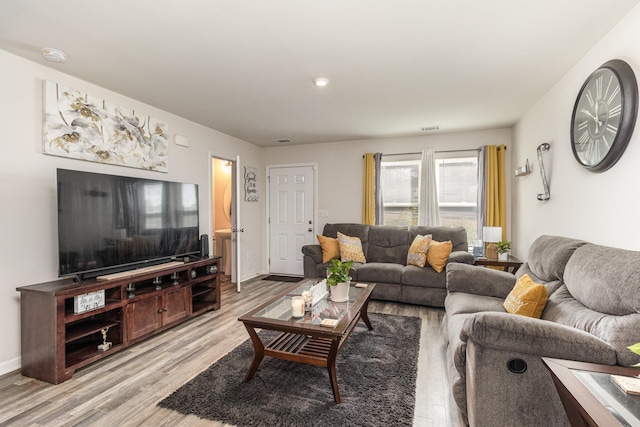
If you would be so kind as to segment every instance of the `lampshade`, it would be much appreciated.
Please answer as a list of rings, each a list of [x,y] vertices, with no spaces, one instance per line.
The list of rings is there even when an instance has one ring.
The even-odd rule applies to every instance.
[[[500,227],[483,227],[483,241],[486,242],[498,242],[502,240],[502,228]]]

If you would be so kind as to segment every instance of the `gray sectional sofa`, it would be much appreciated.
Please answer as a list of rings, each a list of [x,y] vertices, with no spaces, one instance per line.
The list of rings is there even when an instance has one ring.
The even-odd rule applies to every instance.
[[[555,236],[540,236],[531,246],[527,262],[517,271],[517,278],[527,273],[533,281],[547,286],[549,298],[540,320],[507,313],[502,304],[516,282],[516,276],[505,272],[458,264],[448,264],[447,269],[448,294],[445,301],[445,334],[448,339],[447,357],[449,376],[455,402],[471,426],[565,426],[569,424],[552,379],[540,357],[548,357],[611,365],[617,364],[627,366],[640,362],[640,357],[626,348],[640,340],[640,252],[630,251],[597,245],[578,240]]]
[[[336,238],[338,232],[354,237],[358,237],[362,242],[366,263],[355,263],[351,273],[353,280],[378,284],[371,297],[375,299],[439,307],[443,307],[446,294],[446,282],[445,271],[438,273],[428,265],[421,267],[406,264],[408,251],[415,236],[431,234],[435,241],[452,241],[453,248],[447,263],[464,263],[473,264],[475,258],[468,251],[467,235],[464,227],[419,227],[375,226],[345,223],[347,224],[326,224],[323,231],[324,236]],[[319,244],[302,246],[304,269],[304,277],[309,278],[325,278],[328,263],[322,264],[322,251]]]

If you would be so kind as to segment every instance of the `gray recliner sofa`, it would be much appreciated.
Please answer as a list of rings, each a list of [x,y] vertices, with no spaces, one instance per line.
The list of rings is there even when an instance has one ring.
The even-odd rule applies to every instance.
[[[626,348],[640,340],[640,252],[607,247],[558,236],[541,236],[531,244],[527,262],[517,271],[517,278],[527,273],[534,282],[546,285],[549,297],[541,319],[508,314],[502,304],[516,282],[516,276],[505,272],[459,264],[448,264],[444,328],[448,342],[447,355],[448,371],[454,399],[462,414],[471,426],[565,426],[569,424],[551,376],[540,358],[548,357],[610,365],[628,366],[640,362],[640,357]]]
[[[371,282],[377,284],[372,295],[374,299],[440,307],[443,307],[446,294],[446,282],[445,271],[438,273],[428,265],[422,268],[412,265],[406,266],[408,250],[417,235],[432,235],[432,239],[438,241],[451,241],[453,247],[447,263],[474,263],[474,256],[468,252],[467,234],[463,227],[423,227],[375,226],[345,223],[343,224],[326,224],[323,231],[323,236],[337,238],[337,232],[361,239],[366,263],[354,263],[351,274],[354,281]],[[330,263],[322,264],[322,251],[319,244],[302,246],[305,278],[321,279],[326,277],[326,270]]]

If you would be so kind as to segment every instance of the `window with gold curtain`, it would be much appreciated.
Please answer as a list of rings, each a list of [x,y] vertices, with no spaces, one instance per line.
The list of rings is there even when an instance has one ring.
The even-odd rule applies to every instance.
[[[485,225],[493,227],[502,227],[502,239],[506,240],[507,223],[506,216],[506,188],[505,159],[506,145],[489,145],[485,147],[486,156],[485,161]]]
[[[375,164],[374,153],[366,153],[364,156],[364,177],[362,219],[362,223],[368,225],[375,225],[376,219],[375,210],[376,212],[375,199]]]
[[[382,153],[366,153],[364,156],[364,174],[362,220],[362,224],[373,225],[380,225],[383,217],[383,208],[381,186],[380,184]]]

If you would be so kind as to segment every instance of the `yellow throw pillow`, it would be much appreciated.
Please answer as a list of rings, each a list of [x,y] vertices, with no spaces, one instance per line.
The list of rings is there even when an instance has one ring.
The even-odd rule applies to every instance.
[[[514,287],[504,301],[503,305],[507,312],[530,317],[540,318],[547,302],[548,296],[547,288],[541,284],[534,283],[527,274],[523,274],[517,281]]]
[[[447,262],[449,256],[452,250],[452,242],[450,241],[441,242],[430,240],[428,250],[426,255],[428,264],[438,273],[442,272]]]
[[[339,245],[341,262],[351,261],[363,263],[367,263],[363,252],[361,240],[356,237],[351,237],[338,232],[337,235]]]
[[[318,240],[322,250],[322,262],[327,263],[334,259],[340,259],[340,251],[338,241],[337,239],[320,235],[317,235]]]
[[[429,248],[429,242],[431,241],[432,235],[417,235],[414,239],[409,249],[407,259],[406,265],[414,265],[420,267],[424,267],[427,261],[427,252]]]

